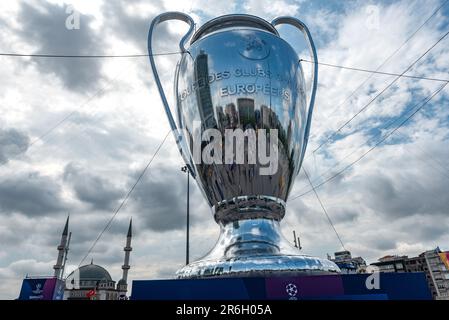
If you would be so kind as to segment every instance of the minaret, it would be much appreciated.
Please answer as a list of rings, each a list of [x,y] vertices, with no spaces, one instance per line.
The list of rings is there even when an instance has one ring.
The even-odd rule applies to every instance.
[[[61,273],[61,278],[65,277],[64,276],[65,268],[68,257],[68,253],[71,239],[72,232],[69,232],[67,243],[66,247],[65,248],[64,262],[63,263]]]
[[[63,231],[60,244],[57,248],[58,252],[58,256],[57,261],[53,268],[55,269],[54,276],[59,279],[63,276],[62,275],[61,272],[63,268],[63,261],[66,250],[68,235],[68,231],[69,217],[67,217],[66,223]]]
[[[132,250],[131,244],[132,234],[132,220],[131,218],[129,225],[127,236],[126,245],[124,248],[125,254],[124,265],[122,266],[123,274],[122,278],[118,283],[118,291],[120,292],[120,296],[126,297],[127,287],[127,283],[128,271],[130,268],[129,261],[130,253]]]

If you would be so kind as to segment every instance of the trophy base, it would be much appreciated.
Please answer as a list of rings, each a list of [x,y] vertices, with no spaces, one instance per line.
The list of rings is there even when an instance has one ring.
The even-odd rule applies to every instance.
[[[216,245],[205,257],[188,265],[177,271],[177,278],[238,277],[293,276],[308,274],[312,275],[331,274],[337,274],[341,272],[336,264],[326,259],[299,254],[299,249],[291,245],[283,236],[280,231],[279,221],[270,219],[249,219],[235,221],[221,226],[221,233]]]
[[[319,275],[330,274],[338,274],[340,271],[333,262],[328,260],[304,255],[290,256],[272,255],[274,256],[253,257],[225,260],[221,261],[205,260],[199,260],[188,265],[177,271],[176,276],[180,279],[192,278],[223,277],[256,277],[279,276]]]

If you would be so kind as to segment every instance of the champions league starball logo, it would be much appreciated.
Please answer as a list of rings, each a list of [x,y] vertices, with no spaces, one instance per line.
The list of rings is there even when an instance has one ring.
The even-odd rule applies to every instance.
[[[292,283],[288,283],[290,284],[287,284],[285,289],[289,297],[289,300],[297,300],[298,289],[296,285]]]

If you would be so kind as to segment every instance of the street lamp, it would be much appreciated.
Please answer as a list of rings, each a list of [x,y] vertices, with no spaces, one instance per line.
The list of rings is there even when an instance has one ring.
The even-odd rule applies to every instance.
[[[187,209],[186,228],[186,265],[190,264],[189,263],[189,196],[190,198],[189,191],[189,181],[190,173],[187,166],[184,166],[180,169],[185,173],[187,173]]]

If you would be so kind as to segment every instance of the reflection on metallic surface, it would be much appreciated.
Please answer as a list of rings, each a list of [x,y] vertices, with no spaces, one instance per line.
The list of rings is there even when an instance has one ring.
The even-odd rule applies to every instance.
[[[296,275],[300,274],[337,272],[339,270],[334,263],[329,260],[298,254],[298,249],[290,244],[283,236],[280,230],[279,221],[272,219],[244,219],[221,225],[220,236],[213,250],[209,252],[207,256],[186,266],[177,272],[178,278],[189,278],[213,276],[234,276],[238,277],[245,276],[270,276],[279,274],[286,275]]]
[[[270,23],[257,17],[246,15],[227,15],[209,21],[193,35],[189,48],[185,50],[185,44],[193,30],[193,21],[186,14],[169,12],[156,17],[151,25],[148,41],[151,65],[172,129],[183,129],[183,136],[175,135],[182,154],[212,210],[216,221],[221,227],[221,235],[215,247],[206,257],[189,265],[178,271],[178,277],[197,277],[227,275],[254,275],[262,273],[283,272],[339,272],[338,267],[328,260],[299,255],[297,250],[284,239],[280,231],[279,222],[285,216],[285,203],[302,162],[307,142],[316,88],[316,63],[312,79],[312,88],[307,107],[306,87],[302,68],[296,53],[290,45],[280,37],[274,26],[278,24],[287,23],[298,27],[305,35],[311,50],[312,57],[316,62],[316,53],[309,31],[300,21],[293,18],[281,17]],[[184,53],[178,64],[175,79],[175,96],[178,125],[173,119],[160,83],[152,55],[152,34],[155,25],[169,19],[178,19],[189,23],[191,27],[188,33],[181,41],[180,48]],[[250,162],[251,154],[264,148],[268,153],[272,151],[273,133],[277,133],[277,154],[275,170],[270,174],[263,174],[263,169],[271,164],[260,161]],[[224,151],[220,154],[213,154],[218,161],[208,164],[195,158],[196,151],[203,155],[211,143],[218,144]],[[238,138],[229,140],[228,130],[245,132],[246,136],[238,143]],[[218,142],[217,137],[203,136],[210,128],[221,134]],[[239,150],[245,155],[243,163],[238,161]],[[231,159],[225,150],[234,150]],[[196,149],[195,144],[200,145],[200,150]],[[251,138],[256,142],[251,146]]]

